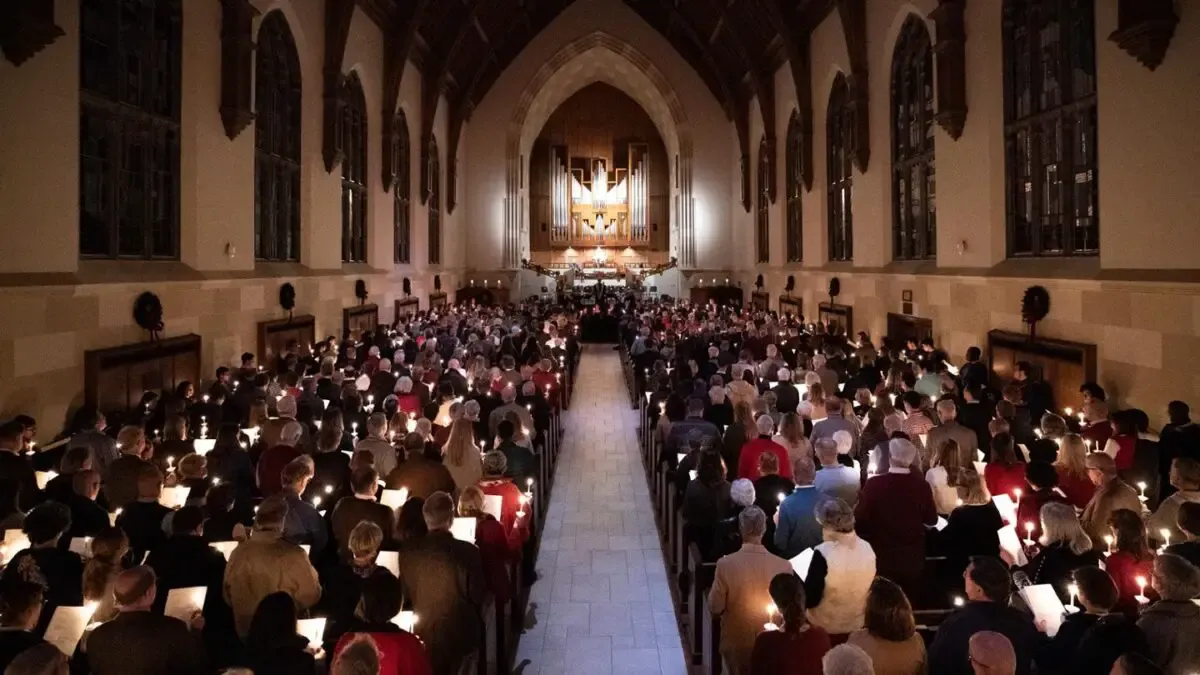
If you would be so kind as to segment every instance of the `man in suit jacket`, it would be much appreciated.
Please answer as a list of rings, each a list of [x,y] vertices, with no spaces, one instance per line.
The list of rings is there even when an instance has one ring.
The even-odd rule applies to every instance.
[[[485,588],[484,574],[479,549],[473,544],[457,540],[450,532],[455,516],[455,505],[450,495],[444,492],[435,492],[427,498],[422,510],[429,534],[406,542],[399,554],[400,577],[413,610],[420,618],[415,631],[427,647],[435,675],[454,675],[474,660],[480,648],[483,623],[482,610]]]
[[[978,458],[976,453],[979,448],[976,432],[957,422],[957,407],[955,402],[951,400],[942,400],[937,403],[936,408],[941,424],[928,431],[927,448],[930,460],[938,456],[942,447],[947,441],[952,440],[957,443],[960,453],[959,458],[960,466],[967,467],[971,466]],[[923,464],[928,467],[931,462],[927,461]]]
[[[740,550],[718,560],[713,584],[709,596],[709,608],[713,615],[721,618],[720,653],[726,665],[726,671],[735,675],[748,675],[756,636],[767,619],[765,608],[773,602],[768,592],[772,578],[780,574],[792,574],[792,567],[788,561],[769,552],[761,543],[766,530],[766,517],[763,511],[754,505],[743,510],[737,518],[742,541]]]
[[[793,378],[791,370],[784,368],[780,368],[777,373],[779,383],[774,390],[777,400],[777,410],[782,414],[796,412],[800,400],[800,396],[799,392],[792,381]]]
[[[405,440],[405,450],[407,458],[388,474],[385,480],[387,489],[409,489],[409,498],[426,498],[438,491],[452,493],[456,487],[453,477],[440,459],[440,448],[436,445],[427,445],[420,433],[409,433]]]
[[[994,405],[985,399],[982,388],[975,384],[970,384],[963,391],[963,404],[955,420],[975,433],[978,448],[988,454],[990,447],[990,436],[988,425],[994,414]]]
[[[94,675],[123,675],[130,672],[145,675],[178,675],[207,673],[206,658],[197,635],[193,634],[189,625],[176,618],[164,616],[151,611],[157,597],[155,572],[149,567],[139,566],[121,572],[114,584],[114,596],[119,613],[116,618],[101,625],[88,637],[87,650],[88,665]],[[190,627],[199,628],[203,626],[202,622],[194,620]]]
[[[379,526],[384,535],[385,541],[390,540],[394,531],[395,515],[392,509],[385,505],[376,502],[379,475],[375,468],[365,466],[352,471],[350,483],[354,494],[338,501],[331,515],[333,536],[339,551],[343,555],[343,559],[350,559],[348,546],[351,532],[360,521],[367,520]]]

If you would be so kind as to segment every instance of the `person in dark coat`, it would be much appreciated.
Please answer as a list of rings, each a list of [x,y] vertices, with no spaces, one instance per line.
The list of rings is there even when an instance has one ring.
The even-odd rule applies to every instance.
[[[453,478],[449,471],[440,461],[441,454],[438,446],[427,446],[419,433],[410,433],[405,439],[405,449],[407,458],[388,474],[385,480],[388,489],[408,488],[410,498],[426,498],[435,492],[442,491],[450,493],[454,492],[456,486]]]
[[[331,663],[336,663],[344,650],[352,643],[367,634],[379,650],[380,673],[398,673],[406,675],[428,675],[432,672],[430,661],[422,644],[413,634],[392,622],[393,618],[400,614],[402,606],[402,585],[390,574],[386,572],[364,579],[361,597],[347,631],[338,640],[335,647],[328,651]]]
[[[173,511],[159,502],[163,486],[162,474],[152,465],[148,464],[139,469],[137,484],[138,491],[137,500],[125,506],[122,513],[117,517],[116,525],[124,530],[129,539],[131,553],[134,561],[140,562],[146,554],[167,538],[164,528],[164,521]]]
[[[372,580],[382,576],[395,578],[390,570],[377,564],[381,545],[385,540],[386,535],[375,522],[365,520],[356,524],[348,535],[346,561],[329,570],[324,581],[323,593],[317,612],[328,617],[324,640],[326,651],[330,651],[340,638],[350,630],[355,621],[355,613],[366,588]],[[395,611],[388,619],[396,616]]]
[[[481,614],[485,588],[485,581],[480,553],[474,544],[457,540],[450,532],[455,512],[453,499],[446,492],[435,492],[426,499],[422,512],[429,532],[425,536],[407,541],[401,548],[399,558],[400,577],[413,610],[421,618],[415,630],[427,647],[435,675],[454,675],[463,665],[472,661],[481,647],[483,619]]]
[[[74,447],[67,450],[57,468],[58,475],[48,481],[43,491],[45,498],[51,500],[66,504],[74,493],[72,478],[75,473],[82,470],[93,468],[89,449],[85,447]]]
[[[1118,590],[1110,575],[1097,567],[1089,566],[1077,569],[1074,574],[1074,582],[1078,588],[1078,601],[1083,609],[1067,616],[1054,637],[1046,641],[1039,647],[1036,659],[1040,672],[1067,675],[1089,675],[1093,673],[1108,673],[1117,659],[1126,652],[1147,654],[1148,646],[1141,630],[1124,614],[1111,612],[1118,599]]]
[[[800,401],[800,395],[798,390],[792,382],[792,372],[785,368],[778,371],[779,384],[773,389],[777,399],[777,410],[782,414],[796,411]]]
[[[17,495],[17,505],[22,512],[33,508],[41,498],[41,493],[37,486],[36,476],[33,465],[20,454],[23,444],[22,438],[25,428],[18,422],[12,421],[0,425],[0,482],[8,484],[0,493]]]
[[[35,583],[19,580],[11,580],[0,585],[0,606],[3,610],[0,614],[0,673],[4,672],[12,661],[21,653],[28,649],[44,642],[34,631],[38,625],[42,611],[44,592],[42,586]]]
[[[395,522],[395,513],[391,508],[375,501],[379,477],[375,469],[371,467],[360,467],[352,473],[350,481],[354,494],[338,501],[333,510],[331,518],[333,537],[344,561],[350,559],[349,544],[352,532],[360,522],[367,521],[376,524],[384,535],[384,541],[390,541],[393,535]]]
[[[146,459],[150,453],[144,432],[140,427],[128,426],[122,428],[118,435],[118,443],[121,455],[105,469],[101,469],[103,480],[103,494],[106,506],[111,510],[122,508],[137,499],[137,478],[140,470],[146,466],[152,466]]]
[[[279,591],[264,597],[255,611],[245,643],[246,647],[243,664],[257,675],[316,675],[315,657],[308,650],[310,645],[304,637],[297,634],[297,607],[291,596],[287,592]]]
[[[82,580],[84,567],[81,557],[77,554],[59,547],[60,537],[70,528],[70,513],[67,507],[56,502],[45,502],[28,513],[24,521],[23,530],[30,542],[30,548],[20,551],[8,561],[0,581],[7,583],[15,581],[24,581],[37,584],[44,589],[44,605],[35,634],[42,636],[57,606],[83,606]]]
[[[101,625],[87,639],[87,660],[93,675],[125,675],[131,673],[142,675],[200,675],[207,672],[207,659],[195,630],[203,626],[203,622],[198,615],[189,623],[153,612],[157,594],[155,573],[148,566],[138,566],[120,573],[114,585],[114,597],[119,613],[116,618]]]
[[[92,537],[111,524],[109,513],[96,502],[101,486],[100,473],[91,469],[85,469],[71,475],[73,491],[62,503],[68,506],[71,513],[71,524],[65,539],[80,537]]]
[[[503,420],[497,426],[497,432],[500,442],[496,449],[505,455],[507,468],[505,475],[513,479],[518,485],[524,485],[528,478],[537,478],[538,465],[536,457],[529,448],[517,444],[512,440],[516,430],[514,424],[508,420]]]
[[[1011,587],[1011,579],[1005,565],[997,558],[977,556],[972,558],[965,573],[967,602],[941,623],[928,653],[928,672],[940,675],[973,675],[973,669],[968,658],[968,644],[971,636],[982,631],[993,631],[1005,636],[1012,644],[1016,657],[1016,675],[1029,675],[1039,634],[1029,616],[1007,605]]]

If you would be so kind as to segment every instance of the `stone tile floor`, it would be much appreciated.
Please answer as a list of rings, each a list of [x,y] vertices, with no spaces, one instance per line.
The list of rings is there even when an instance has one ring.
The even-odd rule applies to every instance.
[[[545,526],[537,566],[540,577],[530,592],[537,624],[522,635],[516,661],[530,660],[522,675],[684,675],[688,674],[636,435],[638,412],[631,409],[617,352],[604,345],[586,345],[582,357]]]

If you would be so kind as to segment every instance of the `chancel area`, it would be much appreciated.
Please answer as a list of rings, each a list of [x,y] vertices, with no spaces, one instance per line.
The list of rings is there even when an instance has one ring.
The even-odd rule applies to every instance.
[[[0,673],[487,673],[961,673],[1193,673],[1200,517],[1200,446],[1188,405],[1200,404],[1200,188],[1200,0],[8,0],[0,8]]]

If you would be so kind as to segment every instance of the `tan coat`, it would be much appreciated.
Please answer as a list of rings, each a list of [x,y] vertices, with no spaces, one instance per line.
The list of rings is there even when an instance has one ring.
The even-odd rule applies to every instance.
[[[308,556],[300,547],[282,540],[277,532],[255,531],[248,540],[236,547],[230,555],[223,579],[223,593],[234,614],[238,634],[243,638],[247,636],[254,613],[262,599],[274,592],[283,591],[292,596],[300,611],[315,605],[322,595],[317,573],[310,563]]]
[[[1105,548],[1104,537],[1111,532],[1107,522],[1114,511],[1121,509],[1128,509],[1140,515],[1143,508],[1136,490],[1115,476],[1110,481],[1099,487],[1085,508],[1081,517],[1081,524],[1092,539],[1094,549],[1099,550]]]
[[[955,421],[945,423],[930,430],[927,437],[927,453],[924,465],[929,468],[947,440],[953,440],[958,444],[960,451],[960,467],[970,467],[977,460],[978,442],[976,433],[972,430]]]
[[[767,607],[772,602],[768,592],[770,582],[776,575],[794,573],[788,561],[769,552],[761,544],[743,544],[739,551],[721,558],[717,563],[714,582],[708,598],[709,609],[713,615],[721,617],[721,633],[720,654],[740,673],[748,673],[755,639],[768,621]]]

